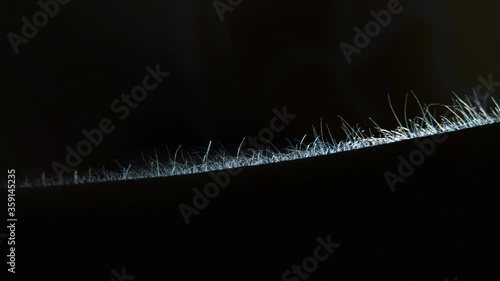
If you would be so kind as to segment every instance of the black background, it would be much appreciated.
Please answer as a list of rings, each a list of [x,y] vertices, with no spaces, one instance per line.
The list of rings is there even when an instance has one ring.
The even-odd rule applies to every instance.
[[[312,255],[318,237],[342,244],[310,274],[309,280],[404,280],[449,281],[488,280],[498,276],[498,228],[495,222],[499,212],[497,187],[499,123],[438,136],[419,139],[434,151],[419,163],[411,155],[420,152],[419,146],[412,140],[325,156],[244,168],[235,176],[223,176],[227,171],[161,178],[51,187],[18,188],[16,192],[17,221],[16,226],[16,275],[1,271],[12,280],[23,281],[49,277],[53,280],[113,280],[112,269],[121,272],[122,268],[136,280],[272,280],[297,281],[295,274],[284,275],[285,271]],[[404,174],[404,180],[395,183],[393,193],[384,176],[386,172],[411,171],[407,164],[403,169],[399,156],[415,164],[413,172]],[[209,197],[205,186],[218,182],[221,188]],[[196,213],[180,213],[179,204],[198,209]],[[473,152],[462,147],[474,147]]]
[[[117,127],[92,154],[85,158],[79,169],[105,166],[115,168],[114,159],[126,164],[131,160],[142,161],[141,152],[151,156],[157,148],[161,157],[181,145],[186,152],[204,150],[210,141],[219,142],[233,154],[243,137],[257,134],[261,128],[267,127],[274,108],[288,107],[288,111],[299,115],[273,142],[278,148],[288,145],[286,138],[293,140],[311,133],[311,125],[319,125],[320,118],[332,128],[336,139],[344,139],[338,115],[365,128],[374,127],[368,118],[372,116],[382,127],[393,128],[396,124],[390,109],[387,95],[391,96],[395,108],[402,114],[405,95],[413,90],[423,103],[450,103],[453,91],[459,96],[472,95],[472,88],[479,84],[477,77],[500,73],[498,52],[500,45],[498,3],[494,1],[424,1],[402,2],[404,12],[393,16],[391,23],[348,65],[338,45],[343,41],[353,45],[355,25],[363,28],[372,18],[369,11],[386,9],[388,1],[321,1],[312,3],[301,1],[244,1],[231,12],[225,12],[221,22],[211,1],[72,1],[61,7],[58,14],[15,54],[6,35],[10,32],[21,34],[22,16],[30,18],[40,9],[35,1],[8,1],[4,2],[2,13],[2,103],[4,110],[2,148],[6,165],[28,174],[50,171],[52,161],[64,162],[66,144],[75,147],[83,138],[81,130],[96,128],[102,118],[117,118],[110,110],[111,102],[140,83],[145,74],[145,66],[158,64],[172,74],[138,106],[125,121],[116,122]],[[408,114],[418,114],[416,102],[410,100]]]
[[[74,146],[83,139],[81,131],[95,129],[102,118],[114,118],[117,128],[78,168],[114,166],[114,162],[141,161],[141,151],[150,156],[156,148],[162,157],[180,145],[186,150],[204,151],[210,140],[217,141],[234,154],[241,139],[268,127],[273,108],[286,108],[297,117],[275,139],[276,146],[284,147],[287,139],[301,138],[322,120],[330,125],[337,139],[344,139],[338,114],[351,123],[370,128],[369,116],[388,129],[397,126],[387,99],[389,94],[401,118],[406,94],[414,91],[423,103],[450,103],[453,92],[462,97],[471,95],[480,75],[500,81],[498,1],[403,1],[404,10],[348,65],[339,47],[340,42],[352,43],[355,25],[363,28],[371,19],[370,11],[386,8],[388,1],[244,1],[221,21],[211,1],[71,1],[16,54],[7,39],[9,32],[20,34],[24,15],[30,18],[39,8],[36,1],[8,1],[2,2],[2,112],[2,166],[16,169],[16,179],[50,170],[52,161],[64,162],[66,145]],[[53,280],[111,280],[110,270],[124,267],[139,280],[278,280],[286,269],[310,255],[317,237],[331,235],[343,245],[310,280],[453,280],[476,280],[494,276],[498,233],[493,222],[498,216],[495,188],[498,154],[498,125],[450,133],[450,138],[392,193],[382,174],[398,169],[398,156],[416,152],[413,141],[273,165],[245,168],[241,176],[231,178],[231,185],[186,226],[178,209],[180,203],[192,204],[194,188],[200,190],[211,180],[208,174],[76,186],[20,188],[15,192],[19,220],[17,253],[18,281],[49,277]],[[122,122],[110,110],[111,102],[143,81],[146,66],[158,65],[172,74]],[[409,115],[419,114],[415,100],[408,104]]]

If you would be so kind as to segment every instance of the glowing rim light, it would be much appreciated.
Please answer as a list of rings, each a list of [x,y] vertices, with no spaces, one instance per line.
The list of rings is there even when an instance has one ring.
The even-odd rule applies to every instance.
[[[74,172],[72,176],[48,178],[44,174],[38,179],[28,179],[20,186],[24,187],[39,186],[53,186],[143,179],[202,173],[228,169],[269,164],[326,155],[412,139],[446,133],[500,122],[500,107],[494,98],[490,98],[496,106],[488,113],[477,100],[473,101],[469,100],[465,101],[456,96],[453,100],[454,106],[442,105],[447,109],[449,114],[437,118],[431,114],[427,105],[423,106],[418,102],[423,116],[410,119],[405,118],[405,127],[399,120],[397,116],[393,111],[399,125],[396,129],[390,130],[380,128],[372,119],[380,136],[367,135],[358,127],[354,128],[342,119],[342,127],[347,135],[346,140],[338,142],[329,135],[330,140],[325,140],[322,127],[319,136],[313,127],[314,141],[306,145],[302,143],[305,136],[300,143],[284,149],[288,152],[278,152],[257,150],[253,151],[251,155],[241,154],[239,150],[236,156],[227,155],[223,152],[210,156],[211,141],[208,147],[206,153],[199,164],[187,161],[183,163],[177,162],[177,150],[173,158],[166,164],[161,163],[157,158],[152,160],[149,169],[131,167],[121,167],[121,171],[95,171],[91,169],[85,173]]]

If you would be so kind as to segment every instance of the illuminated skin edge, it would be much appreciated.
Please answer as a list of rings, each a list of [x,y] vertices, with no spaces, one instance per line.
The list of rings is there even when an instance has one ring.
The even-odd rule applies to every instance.
[[[390,130],[381,128],[370,118],[380,136],[368,135],[358,127],[353,127],[342,119],[342,127],[347,135],[346,139],[338,142],[332,138],[328,128],[327,136],[323,135],[323,128],[321,124],[320,134],[313,128],[315,140],[307,144],[303,143],[305,136],[297,145],[283,149],[287,152],[277,152],[269,149],[263,150],[246,150],[243,154],[239,148],[236,156],[232,156],[223,151],[214,154],[210,151],[211,141],[202,159],[198,156],[199,164],[192,160],[178,163],[179,158],[185,158],[182,154],[178,156],[179,148],[175,153],[173,159],[164,164],[157,158],[150,158],[149,168],[142,168],[130,166],[121,166],[119,171],[108,171],[104,169],[94,170],[90,169],[86,172],[75,171],[71,175],[60,177],[47,177],[43,173],[39,178],[27,179],[22,183],[20,187],[73,185],[80,184],[156,178],[211,172],[242,167],[262,165],[315,157],[407,140],[416,138],[425,137],[491,124],[500,123],[500,107],[496,99],[490,98],[494,105],[486,111],[477,99],[473,101],[469,99],[465,101],[457,96],[454,97],[452,106],[442,105],[448,113],[437,117],[432,115],[428,105],[423,106],[417,101],[423,115],[411,119],[405,118],[404,124],[399,120],[391,105],[392,110],[399,125],[396,129]],[[189,155],[189,159],[193,159],[193,155]]]

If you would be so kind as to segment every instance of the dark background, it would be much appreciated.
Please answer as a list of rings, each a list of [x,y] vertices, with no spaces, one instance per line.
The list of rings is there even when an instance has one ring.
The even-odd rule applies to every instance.
[[[71,1],[15,55],[7,39],[8,32],[20,33],[22,16],[31,17],[39,8],[36,1],[4,1],[2,12],[2,118],[2,165],[16,169],[17,178],[50,170],[52,161],[64,162],[66,145],[74,146],[83,139],[81,129],[95,129],[102,118],[113,118],[117,127],[79,168],[113,166],[115,162],[140,161],[141,151],[150,156],[156,148],[165,158],[166,144],[172,152],[181,143],[185,149],[204,150],[210,140],[221,142],[232,154],[243,137],[257,134],[273,116],[272,109],[285,107],[298,117],[274,140],[277,147],[286,145],[285,138],[300,138],[307,132],[311,141],[311,124],[318,125],[321,117],[332,126],[336,139],[344,139],[338,115],[355,124],[370,128],[369,116],[388,129],[397,126],[387,100],[388,93],[401,118],[405,95],[413,90],[424,103],[449,103],[453,92],[462,97],[471,94],[479,75],[500,80],[498,18],[499,4],[492,1],[412,1],[361,53],[354,56],[352,64],[346,63],[338,44],[343,41],[352,44],[355,26],[364,27],[371,18],[370,11],[384,9],[389,1],[244,1],[221,22],[210,1]],[[178,210],[179,203],[191,204],[195,189],[200,190],[212,179],[206,174],[71,186],[17,188],[17,280],[111,280],[111,270],[126,267],[127,272],[141,280],[278,280],[284,271],[311,254],[316,237],[330,234],[343,245],[309,280],[455,280],[480,280],[496,276],[498,237],[494,222],[498,212],[496,191],[499,131],[498,124],[450,133],[448,142],[442,145],[392,193],[383,176],[385,171],[398,170],[398,157],[411,155],[417,149],[413,140],[327,156],[246,168],[187,226]],[[158,65],[172,74],[121,123],[109,109],[111,102],[143,81],[146,66]],[[415,101],[409,103],[409,115],[418,114]]]
[[[498,10],[500,5],[497,1],[402,1],[403,13],[393,16],[391,23],[348,65],[339,47],[341,41],[353,44],[354,26],[363,28],[372,18],[369,11],[386,9],[388,0],[366,1],[339,0],[309,2],[293,0],[281,1],[245,0],[231,12],[226,12],[224,21],[220,20],[211,1],[83,1],[73,0],[61,7],[58,14],[15,54],[6,36],[10,32],[21,34],[22,16],[30,17],[40,9],[36,1],[3,1],[2,16],[2,57],[1,70],[3,117],[2,157],[5,168],[18,168],[18,174],[38,174],[43,170],[50,171],[52,161],[64,162],[66,144],[74,147],[83,137],[80,130],[96,128],[103,117],[118,119],[110,110],[111,102],[142,82],[146,66],[160,64],[162,70],[172,74],[126,119],[115,123],[117,127],[79,168],[107,166],[113,168],[115,159],[124,164],[130,160],[141,161],[141,152],[151,156],[156,148],[162,157],[166,157],[166,146],[172,151],[181,145],[187,153],[191,149],[203,151],[211,140],[219,142],[233,154],[243,137],[254,135],[267,126],[273,115],[271,109],[287,106],[289,112],[299,115],[274,141],[277,147],[287,146],[286,138],[292,140],[311,133],[311,125],[319,125],[321,117],[332,129],[337,140],[345,137],[340,129],[338,114],[352,124],[358,123],[365,128],[374,127],[367,118],[371,117],[384,127],[391,128],[396,125],[386,96],[391,95],[394,107],[402,114],[405,95],[413,90],[424,103],[449,103],[453,92],[460,96],[471,95],[480,75],[498,80],[500,69],[498,52],[500,43]],[[418,114],[416,103],[412,100],[409,105],[409,114]]]
[[[497,182],[500,134],[500,123],[439,135],[440,143],[434,143],[434,152],[414,167],[414,172],[390,188],[384,176],[387,171],[398,173],[401,167],[399,156],[413,162],[411,155],[420,151],[414,140],[306,159],[243,168],[237,176],[220,176],[227,171],[214,174],[222,188],[211,199],[203,198],[193,191],[208,194],[204,186],[215,181],[211,174],[207,173],[170,177],[64,186],[17,188],[16,193],[17,221],[16,226],[16,276],[0,268],[0,280],[3,274],[16,281],[43,280],[91,280],[114,281],[112,271],[124,269],[138,281],[161,280],[273,280],[296,281],[301,279],[282,278],[284,272],[313,254],[317,237],[325,238],[331,234],[331,240],[342,244],[326,261],[320,262],[317,270],[310,273],[307,280],[442,281],[494,280],[498,273],[499,230],[495,222],[499,213]],[[189,225],[179,210],[179,204],[199,208],[199,213],[189,214]],[[426,143],[433,142],[432,137],[418,139]],[[474,147],[474,153],[463,147]]]

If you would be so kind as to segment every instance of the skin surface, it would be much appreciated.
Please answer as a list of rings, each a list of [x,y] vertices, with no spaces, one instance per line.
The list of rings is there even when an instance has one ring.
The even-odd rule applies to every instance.
[[[465,100],[455,97],[451,106],[443,105],[446,110],[442,116],[436,117],[431,112],[431,107],[420,104],[417,100],[422,112],[421,117],[409,119],[405,116],[402,123],[393,108],[394,116],[399,124],[398,128],[391,130],[382,129],[374,122],[378,135],[364,133],[360,128],[354,127],[343,120],[343,128],[347,136],[346,140],[340,141],[334,140],[329,134],[329,130],[324,128],[322,123],[318,129],[313,128],[314,140],[308,143],[304,142],[304,138],[298,143],[289,147],[283,152],[276,152],[276,149],[264,149],[251,144],[256,140],[248,139],[250,148],[241,146],[248,143],[244,139],[241,143],[236,156],[230,156],[225,153],[211,153],[211,142],[203,157],[192,156],[186,157],[177,150],[169,162],[163,163],[157,156],[150,158],[149,167],[121,166],[121,171],[105,171],[107,170],[81,172],[75,171],[70,175],[63,177],[46,177],[45,173],[40,179],[24,181],[23,186],[47,186],[129,180],[185,175],[243,167],[282,162],[331,154],[401,141],[415,138],[435,135],[500,122],[500,108],[493,97],[490,102],[495,105],[489,110],[484,109],[479,101],[469,99]],[[190,161],[178,161],[181,157]]]

